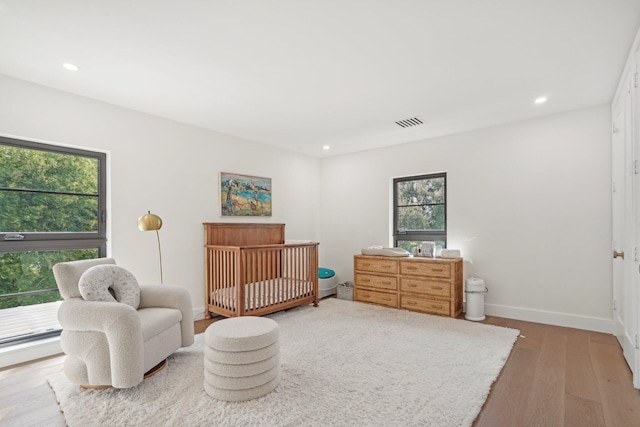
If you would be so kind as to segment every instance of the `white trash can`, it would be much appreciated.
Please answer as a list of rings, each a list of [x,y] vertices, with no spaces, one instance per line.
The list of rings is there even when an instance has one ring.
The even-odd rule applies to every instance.
[[[466,305],[465,319],[473,321],[481,321],[485,319],[484,308],[484,298],[488,290],[483,279],[472,277],[465,280]]]

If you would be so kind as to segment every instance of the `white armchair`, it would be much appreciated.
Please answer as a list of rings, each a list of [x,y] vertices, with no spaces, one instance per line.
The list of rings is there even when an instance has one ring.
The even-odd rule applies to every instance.
[[[53,266],[53,272],[63,300],[58,312],[58,318],[63,330],[61,336],[61,345],[66,356],[64,364],[65,375],[71,382],[88,387],[110,386],[118,388],[134,387],[143,380],[144,374],[163,362],[166,358],[178,349],[193,344],[194,340],[193,312],[189,293],[182,287],[171,285],[140,285],[140,302],[137,310],[129,305],[118,302],[88,301],[82,298],[78,285],[83,273],[90,268],[99,265],[115,265],[115,260],[111,258],[96,259],[59,263]]]

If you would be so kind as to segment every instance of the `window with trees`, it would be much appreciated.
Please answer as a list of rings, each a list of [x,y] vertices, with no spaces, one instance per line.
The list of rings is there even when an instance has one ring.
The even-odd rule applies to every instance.
[[[432,242],[441,247],[446,247],[447,239],[446,179],[446,173],[439,173],[425,175],[397,178],[393,180],[394,220],[394,230],[393,234],[394,246],[401,247],[412,253],[423,242]]]
[[[102,153],[0,137],[0,310],[61,300],[51,269],[58,262],[101,257],[106,256],[106,155]]]

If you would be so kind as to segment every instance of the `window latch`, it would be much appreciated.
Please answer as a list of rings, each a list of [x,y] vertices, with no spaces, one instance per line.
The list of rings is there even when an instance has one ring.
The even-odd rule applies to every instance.
[[[23,240],[25,236],[18,233],[8,233],[4,235],[4,240]]]

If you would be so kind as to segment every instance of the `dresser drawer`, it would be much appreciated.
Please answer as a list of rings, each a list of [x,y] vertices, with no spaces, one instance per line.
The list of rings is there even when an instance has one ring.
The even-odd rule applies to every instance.
[[[400,296],[400,308],[419,311],[428,313],[448,316],[450,313],[450,303],[447,301],[434,300],[402,294]]]
[[[451,266],[449,263],[433,262],[421,262],[417,261],[413,262],[407,261],[400,261],[400,274],[417,275],[434,277],[447,279],[451,278]]]
[[[366,287],[382,289],[389,290],[397,290],[397,278],[389,276],[380,276],[367,274],[355,273],[355,283],[357,287]]]
[[[396,308],[398,307],[398,299],[397,294],[393,293],[388,293],[365,290],[356,288],[355,293],[355,300],[358,301],[367,302],[386,306]]]
[[[398,264],[396,260],[392,260],[381,258],[382,259],[360,258],[355,258],[355,269],[362,271],[378,272],[392,274],[397,274],[397,266]]]
[[[451,293],[451,286],[449,282],[441,282],[425,279],[402,277],[400,279],[400,291],[405,292],[410,292],[414,293],[427,294],[440,297],[450,297]]]

